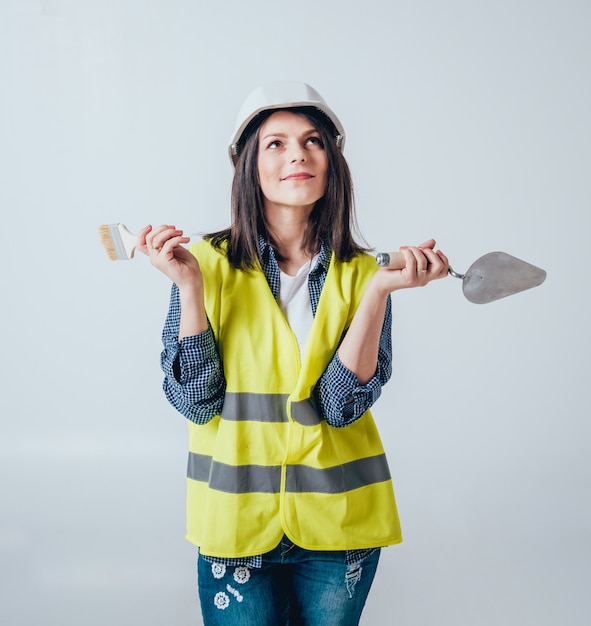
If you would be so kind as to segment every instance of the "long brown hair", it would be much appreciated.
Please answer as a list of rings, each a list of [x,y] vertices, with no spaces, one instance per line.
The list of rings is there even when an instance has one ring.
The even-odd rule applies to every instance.
[[[317,201],[310,215],[302,247],[311,254],[317,253],[323,241],[340,261],[347,261],[367,249],[356,242],[354,235],[359,233],[355,215],[352,180],[348,165],[336,143],[336,128],[324,113],[313,107],[294,107],[286,110],[304,116],[318,131],[327,156],[327,186],[324,196]],[[232,186],[232,225],[227,229],[205,235],[216,249],[225,251],[230,263],[238,269],[252,269],[259,266],[258,236],[262,235],[267,240],[271,240],[264,213],[264,200],[258,177],[258,162],[259,130],[264,121],[277,109],[262,112],[252,120],[243,133],[240,143],[240,154],[237,161]]]

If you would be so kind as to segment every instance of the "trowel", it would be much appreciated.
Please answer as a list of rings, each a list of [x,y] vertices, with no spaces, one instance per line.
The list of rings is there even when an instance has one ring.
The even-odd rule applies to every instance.
[[[547,276],[544,270],[503,252],[491,252],[479,258],[471,265],[465,274],[459,274],[449,267],[449,275],[462,280],[462,289],[465,297],[471,302],[477,304],[485,304],[526,290],[541,285]],[[376,261],[379,266],[394,269],[402,269],[406,266],[402,253],[398,252],[387,253],[383,252],[376,255]]]

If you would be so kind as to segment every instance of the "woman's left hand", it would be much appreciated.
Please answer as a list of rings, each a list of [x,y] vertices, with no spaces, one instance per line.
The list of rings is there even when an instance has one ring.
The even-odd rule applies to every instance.
[[[396,290],[424,286],[433,280],[444,278],[448,273],[449,265],[447,257],[439,250],[435,250],[436,242],[433,238],[417,246],[403,246],[399,249],[406,261],[405,267],[399,270],[386,268],[379,269],[374,276],[372,281],[379,290],[390,293]]]

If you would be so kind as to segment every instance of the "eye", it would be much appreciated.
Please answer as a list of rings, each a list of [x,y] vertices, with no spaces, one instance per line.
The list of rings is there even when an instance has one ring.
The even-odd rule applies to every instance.
[[[321,138],[317,136],[311,136],[307,138],[307,143],[314,145],[319,145],[317,146],[323,147],[323,144]]]
[[[268,142],[267,147],[269,149],[276,149],[280,147],[281,146],[281,142],[277,139],[275,139]]]

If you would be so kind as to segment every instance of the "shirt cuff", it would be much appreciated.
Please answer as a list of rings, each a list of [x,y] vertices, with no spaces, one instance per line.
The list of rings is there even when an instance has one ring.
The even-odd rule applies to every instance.
[[[162,367],[166,375],[172,376],[182,385],[194,379],[203,368],[206,363],[219,360],[218,354],[212,329],[210,327],[200,334],[184,337],[180,341],[175,337],[169,337],[165,342],[165,356],[163,360]]]
[[[341,362],[337,352],[325,372],[321,385],[322,389],[322,401],[325,418],[330,425],[336,427],[343,427],[355,421],[369,409],[381,395],[381,382],[376,374],[365,384],[360,384],[358,377]]]

